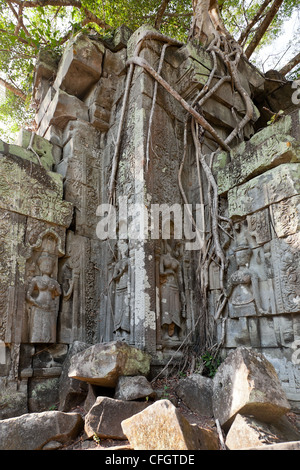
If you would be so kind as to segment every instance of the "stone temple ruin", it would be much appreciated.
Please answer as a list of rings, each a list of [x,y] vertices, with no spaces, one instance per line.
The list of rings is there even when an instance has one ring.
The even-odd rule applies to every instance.
[[[292,83],[269,79],[244,59],[239,64],[240,79],[254,106],[254,117],[233,140],[229,149],[221,149],[210,164],[217,186],[221,226],[220,243],[226,257],[226,268],[222,278],[220,265],[211,258],[207,279],[208,314],[202,319],[197,283],[199,278],[197,233],[186,221],[189,208],[196,219],[198,207],[204,215],[200,233],[208,233],[211,229],[207,215],[209,194],[207,180],[199,168],[191,131],[185,132],[188,111],[186,107],[204,87],[213,68],[222,83],[202,104],[201,112],[216,134],[226,139],[244,117],[245,103],[225,75],[225,67],[219,60],[214,64],[212,55],[200,47],[170,42],[166,48],[159,38],[147,39],[147,28],[141,28],[133,34],[121,27],[109,43],[94,34],[79,34],[69,42],[61,58],[41,53],[36,69],[33,97],[36,108],[36,132],[22,130],[16,144],[0,143],[0,251],[0,349],[1,419],[47,409],[58,401],[60,379],[70,346],[76,341],[92,345],[117,339],[150,353],[152,370],[161,370],[172,356],[180,359],[180,344],[192,345],[210,326],[224,356],[241,345],[261,351],[274,366],[293,409],[300,409],[300,149],[300,113]],[[218,141],[207,131],[202,138],[204,154],[218,150]],[[162,210],[162,225],[151,233],[149,220]],[[269,126],[268,108],[274,113],[283,110],[285,114]],[[159,73],[164,82],[153,79],[154,72]],[[175,97],[168,90],[168,86],[177,92]],[[223,280],[226,295],[222,297]],[[209,237],[205,242],[209,253]]]

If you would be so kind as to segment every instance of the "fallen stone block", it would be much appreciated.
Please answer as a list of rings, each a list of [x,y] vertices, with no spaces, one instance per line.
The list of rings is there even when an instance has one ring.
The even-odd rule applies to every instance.
[[[300,450],[300,441],[296,441],[294,442],[290,442],[274,444],[266,446],[254,447],[253,448],[241,449],[239,450],[248,450],[246,451],[253,450],[271,450],[275,451],[284,450]]]
[[[106,387],[116,387],[119,376],[124,376],[143,375],[147,376],[150,370],[151,356],[148,354],[136,348],[132,347],[121,341],[113,341],[108,343],[99,343],[73,356],[70,362],[69,377],[85,381],[89,383]]]
[[[193,374],[188,377],[180,380],[176,387],[175,391],[177,395],[185,404],[190,410],[204,416],[213,416],[212,405],[213,383],[211,378],[203,376],[199,374]]]
[[[291,409],[285,393],[282,387],[274,367],[263,355],[245,347],[240,347],[230,353],[218,369],[213,379],[213,410],[215,419],[218,419],[222,427],[227,431],[238,413],[244,415],[251,415],[260,420],[267,423],[275,421],[285,414]]]
[[[264,423],[252,417],[238,414],[235,418],[233,424],[232,424],[226,437],[225,443],[229,450],[234,450],[252,447],[258,447],[287,442],[300,440],[300,434],[288,421],[285,417],[281,418],[277,423],[271,424]]]
[[[18,416],[22,415],[28,412],[28,398],[26,392],[17,390],[16,384],[7,383],[4,377],[0,379],[0,420],[7,419]]]
[[[123,376],[119,377],[115,392],[114,398],[116,399],[128,401],[135,400],[142,398],[151,397],[155,397],[156,394],[148,381],[145,376],[136,376],[130,377]]]
[[[218,440],[212,431],[207,430],[189,422],[169,400],[158,400],[143,411],[121,422],[123,431],[134,450],[218,450]]]
[[[25,414],[21,416],[0,421],[0,450],[41,450],[50,442],[54,441],[62,445],[69,442],[77,436],[82,431],[84,423],[80,414],[76,413],[63,413],[59,411],[48,411],[46,412]]]
[[[145,402],[140,402],[132,401],[128,402],[107,397],[97,397],[96,401],[85,417],[85,424],[84,429],[86,434],[89,438],[95,435],[103,439],[117,439],[126,440],[127,438],[122,429],[121,422],[144,410],[149,404]]]
[[[86,397],[88,393],[88,385],[85,383],[72,378],[68,377],[68,372],[71,358],[76,354],[90,347],[90,345],[86,343],[78,341],[75,341],[70,347],[68,354],[65,361],[64,361],[62,373],[60,377],[59,388],[59,411],[70,411],[74,407],[82,403]]]

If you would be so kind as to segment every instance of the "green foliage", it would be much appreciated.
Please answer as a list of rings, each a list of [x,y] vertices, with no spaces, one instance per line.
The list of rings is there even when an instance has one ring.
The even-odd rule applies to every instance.
[[[284,111],[283,110],[279,110],[277,114],[276,112],[267,123],[269,125],[271,125],[278,121],[279,118],[283,115],[284,115]]]
[[[213,378],[218,368],[221,363],[221,359],[217,356],[218,357],[214,357],[210,352],[205,352],[201,357],[204,367],[202,374],[211,378]]]
[[[92,439],[93,437],[93,440],[97,443],[95,444],[99,445],[101,444],[101,440],[99,436],[95,433],[94,432]]]
[[[19,131],[21,127],[26,127],[34,118],[34,111],[30,107],[30,96],[25,102],[20,98],[12,93],[6,90],[5,96],[1,96],[0,105],[0,138],[6,142],[10,143],[14,141],[16,135]]]
[[[170,396],[169,389],[168,385],[164,385],[164,389],[162,395],[161,394],[161,399],[169,399]]]
[[[161,4],[161,0],[81,0],[76,7],[76,1],[72,0],[72,6],[63,6],[68,4],[68,0],[57,0],[57,6],[43,6],[29,7],[25,6],[22,10],[21,24],[17,18],[21,1],[17,0],[13,1],[0,0],[0,77],[4,78],[24,93],[30,97],[32,87],[35,63],[40,49],[49,49],[60,54],[67,39],[73,34],[85,28],[93,28],[104,37],[111,35],[114,29],[125,23],[133,31],[143,24],[154,25],[157,12]],[[165,34],[185,42],[188,37],[192,19],[192,0],[170,0],[161,24],[160,31]],[[237,40],[247,24],[254,16],[261,5],[261,1],[257,0],[246,1],[238,0],[218,0],[226,27]],[[285,0],[260,45],[270,42],[280,35],[283,22],[295,11],[299,8],[298,0]],[[19,126],[23,125],[24,119],[19,113],[23,102],[18,102],[15,111],[11,108],[15,105],[11,97],[7,95],[5,107],[1,103],[0,118],[3,122],[14,120]],[[99,20],[98,24],[86,22],[93,16]],[[247,39],[245,47],[253,37],[255,31],[255,27]],[[27,115],[26,103],[22,114]],[[102,20],[104,26],[99,24]]]

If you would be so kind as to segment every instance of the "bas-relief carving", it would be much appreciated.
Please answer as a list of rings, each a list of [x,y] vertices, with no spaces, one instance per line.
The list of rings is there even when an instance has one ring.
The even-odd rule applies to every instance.
[[[269,313],[264,310],[262,306],[258,275],[254,269],[250,267],[250,263],[253,253],[251,248],[247,245],[240,245],[235,250],[235,257],[237,266],[237,270],[233,272],[229,278],[226,291],[226,296],[228,297],[229,309],[229,313],[231,317],[266,315]]]
[[[61,241],[56,233],[51,230],[47,230],[40,238],[37,244],[31,248],[31,255],[27,262],[27,268],[26,272],[28,288],[26,293],[27,313],[27,323],[28,341],[33,344],[38,343],[56,343],[57,319],[59,307],[59,299],[62,292],[59,284],[57,280],[58,257],[63,255],[61,248]]]
[[[162,333],[161,337],[163,344],[170,346],[182,339],[184,324],[186,316],[185,301],[183,290],[182,269],[180,260],[180,254],[178,247],[173,250],[169,242],[164,240],[163,243],[163,249],[161,254],[159,264],[160,286],[160,325]]]
[[[250,347],[269,348],[286,348],[286,350],[291,350],[295,344],[300,339],[299,330],[300,319],[298,315],[280,315],[276,316],[254,317],[227,318],[225,326],[224,346],[228,349],[242,345]],[[218,323],[218,338],[221,338],[222,319]]]
[[[128,250],[129,248],[127,242],[120,240],[118,243],[118,259],[114,267],[111,282],[112,280],[115,284],[114,315],[113,316],[113,332],[116,339],[120,339],[125,341],[129,341],[130,329],[130,265],[128,255],[129,255]]]
[[[274,239],[272,242],[272,256],[274,268],[275,285],[276,287],[275,291],[277,308],[280,313],[287,312],[300,312],[300,233],[281,239]]]
[[[100,342],[104,342],[111,341],[116,339],[125,341],[133,345],[135,344],[134,317],[134,284],[133,280],[134,276],[134,251],[127,239],[121,239],[117,242],[108,240],[104,242],[101,250],[102,256],[101,263],[105,263],[106,269],[101,272],[101,280],[102,290],[100,298],[99,333]]]
[[[53,277],[54,264],[55,262],[51,254],[45,252],[41,254],[37,262],[40,273],[40,275],[33,277],[30,283],[27,294],[27,300],[30,305],[29,326],[29,343],[55,343],[56,339],[56,328],[58,309],[57,297],[61,296],[61,289],[59,284]]]
[[[67,235],[66,249],[66,253],[65,257],[61,259],[59,270],[59,279],[62,291],[58,323],[58,338],[59,342],[69,344],[76,340],[81,341],[85,341],[85,323],[84,319],[85,303],[85,294],[86,284],[83,285],[83,279],[85,275],[86,269],[84,262],[84,255],[87,251],[86,240],[82,237],[74,235],[70,230]]]
[[[293,360],[295,349],[300,342],[300,252],[299,213],[299,195],[270,205],[263,209],[244,216],[233,224],[233,240],[226,251],[229,264],[227,273],[228,299],[228,305],[223,314],[223,318],[218,320],[216,330],[218,340],[223,340],[223,346],[228,349],[235,348],[243,345],[247,347],[259,348],[273,363],[290,400],[299,402],[300,392],[300,365]],[[249,245],[252,255],[242,261],[234,259],[237,254],[234,249],[241,244]],[[214,291],[210,292],[211,299]]]

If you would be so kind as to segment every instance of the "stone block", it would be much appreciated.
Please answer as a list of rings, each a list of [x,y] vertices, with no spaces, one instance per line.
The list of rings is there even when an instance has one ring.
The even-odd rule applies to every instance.
[[[93,125],[95,127],[101,131],[101,132],[105,132],[109,130],[110,124],[110,115],[111,115],[110,111],[101,106],[96,103],[93,103],[89,108],[89,115],[90,121]]]
[[[65,413],[58,411],[48,411],[46,412],[25,414],[19,417],[7,419],[0,421],[0,450],[42,450],[49,441],[55,441],[62,445],[69,442],[79,434],[83,428],[83,420],[80,414],[76,413]]]
[[[212,432],[198,426],[191,424],[169,400],[159,400],[143,411],[121,422],[123,431],[134,450],[218,450],[218,442],[215,436]]]
[[[64,129],[70,120],[82,119],[87,121],[89,120],[88,111],[88,107],[79,99],[75,96],[69,94],[59,89],[56,93],[49,106],[42,120],[41,120],[38,132],[39,135],[44,136],[46,133],[50,125],[54,125],[60,129]]]
[[[55,153],[54,146],[46,139],[42,137],[35,134],[32,141],[31,145],[34,151],[39,155],[41,163],[47,170],[51,170],[55,162]],[[32,132],[22,129],[19,134],[16,143],[19,146],[27,149],[30,143],[32,136]]]
[[[222,329],[225,328],[225,342],[224,344],[226,348],[235,348],[241,346],[251,346],[251,342],[248,324],[248,319],[245,317],[235,319],[231,318],[227,318],[224,325],[220,323],[218,326],[219,336],[221,340],[222,334]]]
[[[84,101],[87,106],[91,107],[94,103],[110,111],[114,101],[114,97],[116,89],[116,82],[110,77],[102,77],[99,82],[95,85],[89,94]]]
[[[290,406],[285,393],[281,385],[274,367],[263,355],[245,347],[239,347],[228,355],[224,362],[220,365],[213,379],[213,409],[215,418],[219,420],[224,429],[228,430],[234,418],[238,413],[244,415],[251,415],[265,422],[274,422],[290,410]]]
[[[53,99],[55,95],[56,91],[52,86],[50,86],[45,96],[40,104],[37,112],[35,116],[35,121],[37,125],[38,126],[39,126],[41,121],[50,105],[50,104]]]
[[[268,170],[284,163],[300,162],[300,149],[299,145],[295,139],[289,136],[283,135],[275,135],[263,142],[260,146],[254,147],[250,144],[244,143],[240,145],[240,151],[231,152],[231,161],[226,164],[225,168],[214,169],[217,176],[218,188],[219,194],[223,194],[232,188],[243,183],[253,177],[263,173]]]
[[[84,428],[85,432],[88,437],[97,436],[104,439],[117,439],[126,440],[127,438],[122,429],[121,424],[123,420],[125,420],[142,411],[150,405],[146,402],[128,401],[119,400],[107,397],[98,396],[94,404],[85,417],[85,424]]]
[[[86,35],[80,34],[70,41],[66,48],[58,68],[57,76],[53,85],[56,90],[60,88],[70,94],[82,99],[93,85],[100,79],[102,71],[102,61],[105,49],[102,43],[91,40]]]
[[[132,58],[136,47],[136,46],[140,40],[147,31],[151,31],[156,32],[156,30],[152,27],[148,25],[143,25],[135,31],[134,32],[130,37],[127,43],[127,59]]]
[[[44,136],[44,138],[50,142],[51,144],[56,145],[62,147],[62,130],[52,125],[51,125]]]
[[[47,411],[53,409],[52,407],[56,407],[59,398],[59,377],[33,377],[30,381],[30,385],[28,389],[28,408],[30,413],[41,412]],[[41,369],[37,371],[38,375],[44,373],[48,370],[51,374],[51,368],[42,370]]]
[[[92,155],[97,154],[97,150],[99,147],[99,133],[91,124],[88,120],[76,119],[69,122],[63,131],[62,136],[62,145],[64,148],[64,158],[66,158],[66,152],[72,156],[81,156],[82,152]],[[69,147],[65,147],[70,140],[72,140],[72,145],[71,143]]]
[[[300,311],[300,286],[299,282],[300,270],[300,231],[294,234],[284,238],[273,238],[271,245],[272,261],[274,276],[274,291],[276,303],[276,313],[296,313]],[[285,216],[283,213],[282,215],[283,219]]]
[[[51,166],[49,169],[49,160],[47,163],[47,159],[38,159],[38,158],[35,153],[30,150],[27,149],[15,144],[7,144],[7,154],[14,156],[19,157],[24,160],[26,160],[34,163],[38,165],[40,165],[40,161],[41,162],[41,166],[46,168],[46,170],[51,170],[53,166],[51,162]]]
[[[290,442],[280,443],[264,446],[247,448],[246,450],[248,451],[253,450],[268,450],[272,451],[289,450],[289,451],[294,450],[300,450],[300,441],[293,441],[295,442]]]
[[[132,30],[125,25],[121,25],[120,27],[116,28],[112,41],[109,44],[113,51],[118,51],[122,49],[127,46],[127,44],[132,34]]]
[[[251,137],[251,144],[255,146],[261,145],[265,141],[269,139],[270,137],[278,135],[283,135],[290,136],[296,139],[298,138],[297,128],[294,127],[293,122],[292,113],[291,115],[287,115],[281,118],[273,124],[266,127],[261,130]]]
[[[226,129],[230,132],[235,128],[237,122],[231,110],[226,106],[225,106],[214,99],[209,99],[203,106],[203,113],[205,118],[211,123],[217,126],[222,127]]]
[[[282,418],[273,424],[267,424],[252,417],[238,414],[235,418],[226,437],[225,443],[229,450],[234,450],[245,449],[253,447],[259,448],[263,446],[267,446],[275,444],[291,442],[300,440],[300,434],[294,426],[293,427],[286,417]]]
[[[228,208],[229,218],[242,217],[264,208],[272,204],[282,201],[282,200],[300,194],[300,163],[285,163],[264,173],[237,187],[233,188],[228,191]]]
[[[282,238],[300,232],[300,197],[299,195],[280,201],[279,203],[273,204],[270,208],[272,216],[273,226],[277,237]]]
[[[68,372],[70,364],[71,357],[79,352],[83,351],[91,345],[78,341],[74,341],[70,347],[66,360],[64,361],[62,373],[60,377],[59,386],[59,411],[68,412],[74,407],[82,403],[86,396],[88,392],[88,388],[87,384],[72,378],[68,377]]]
[[[213,386],[212,379],[203,376],[199,374],[193,374],[188,377],[180,380],[176,387],[175,391],[178,396],[185,404],[189,409],[203,416],[213,416],[212,405],[212,400]]]
[[[103,64],[103,69],[104,73],[108,74],[108,76],[113,75],[119,76],[125,74],[126,74],[126,61],[127,57],[126,53],[126,49],[121,50],[117,52],[113,52],[108,49],[106,49]]]
[[[47,91],[49,86],[49,81],[53,81],[56,75],[58,66],[59,59],[59,55],[53,51],[41,49],[39,52],[35,69],[33,89],[33,94],[34,98],[38,100],[43,99],[44,94],[40,95],[38,92],[41,84],[47,82],[48,84]]]
[[[118,341],[113,341],[108,343],[99,343],[72,357],[70,362],[69,377],[85,381],[89,383],[106,387],[115,387],[120,376],[144,375],[147,376],[150,370],[150,364],[151,358],[149,354],[128,345],[124,342]]]
[[[120,400],[130,401],[148,397],[155,397],[155,393],[151,385],[148,381],[145,376],[135,376],[131,377],[121,376],[118,380],[117,386],[116,386],[114,398]]]
[[[0,444],[2,437],[1,420],[5,420],[22,415],[28,413],[28,400],[27,393],[21,390],[17,390],[15,384],[7,383],[7,376],[3,380],[0,378],[1,391],[0,394]],[[3,450],[0,445],[0,449]]]
[[[0,207],[30,217],[66,227],[70,225],[72,219],[73,211],[72,205],[62,199],[62,193],[63,189],[61,176],[56,173],[49,172],[39,165],[33,165],[29,162],[18,157],[11,158],[3,156],[0,160],[0,174],[5,176],[1,177],[0,192]]]

